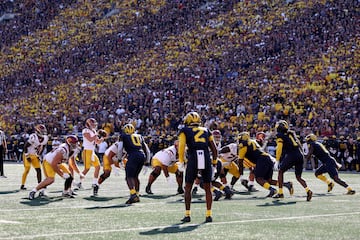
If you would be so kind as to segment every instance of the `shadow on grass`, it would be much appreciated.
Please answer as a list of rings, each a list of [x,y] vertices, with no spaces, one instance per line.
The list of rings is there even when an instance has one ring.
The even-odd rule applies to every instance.
[[[287,202],[280,200],[274,200],[271,202],[269,202],[262,204],[256,206],[262,207],[277,206],[292,205],[296,204],[298,202],[294,201]]]
[[[141,198],[156,199],[166,199],[172,197],[177,196],[177,194],[165,195],[159,195],[151,194],[153,195],[146,194],[148,195],[141,195]],[[180,194],[179,196],[181,196]]]
[[[12,190],[10,191],[0,191],[0,195],[5,194],[11,194],[20,192],[20,190]]]
[[[112,200],[122,198],[120,197],[101,197],[95,196],[92,196],[88,197],[84,197],[83,199],[90,201],[99,202],[103,202],[110,201]]]
[[[206,203],[206,200],[201,198],[195,197],[193,197],[191,201],[191,204]],[[176,204],[180,203],[184,203],[184,198],[179,198],[179,199],[172,201],[166,202],[170,204],[176,203]]]
[[[160,234],[179,233],[188,232],[196,230],[196,229],[204,223],[200,224],[183,225],[183,223],[179,223],[163,228],[156,228],[146,231],[141,232],[138,234],[143,235],[156,235]]]
[[[121,208],[130,207],[131,205],[132,204],[127,204],[123,203],[123,204],[112,205],[108,206],[97,206],[84,208],[84,209],[89,210],[105,209],[110,209]]]
[[[63,199],[64,198],[60,196],[58,197],[38,197],[31,200],[27,199],[28,198],[24,198],[23,197],[24,201],[20,201],[20,203],[25,205],[32,206],[41,206],[49,204],[55,202],[62,201]]]

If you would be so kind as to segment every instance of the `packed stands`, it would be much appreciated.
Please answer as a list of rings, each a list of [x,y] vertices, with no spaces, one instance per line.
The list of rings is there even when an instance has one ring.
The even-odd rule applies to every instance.
[[[8,134],[24,132],[38,122],[44,122],[52,134],[65,134],[82,128],[84,119],[90,116],[95,117],[101,124],[112,123],[116,132],[126,122],[134,122],[142,133],[153,136],[175,136],[178,124],[188,110],[196,108],[208,126],[217,121],[225,137],[229,138],[239,131],[271,130],[278,119],[287,119],[301,137],[311,130],[320,136],[343,135],[359,136],[359,30],[359,1],[199,1],[78,1],[59,1],[52,5],[47,1],[30,1],[17,1],[16,5],[8,0],[1,11],[17,14],[14,18],[0,23],[0,34],[2,38],[0,57],[1,111],[0,121]]]

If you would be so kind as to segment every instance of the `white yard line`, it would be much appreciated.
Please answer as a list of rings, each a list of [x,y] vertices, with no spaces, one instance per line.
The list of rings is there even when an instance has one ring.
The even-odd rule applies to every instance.
[[[25,239],[40,238],[44,238],[58,236],[69,236],[95,234],[105,233],[126,232],[133,232],[150,230],[155,229],[160,229],[179,228],[193,226],[197,226],[200,224],[189,224],[179,225],[175,224],[175,225],[162,226],[140,227],[136,228],[114,229],[101,230],[97,231],[74,232],[52,233],[48,234],[28,235],[19,236],[8,238],[0,238],[3,239]],[[273,218],[256,219],[240,220],[221,222],[216,222],[208,223],[204,226],[211,225],[224,225],[244,223],[274,221],[292,220],[301,219],[320,218],[324,217],[345,216],[356,215],[360,215],[360,212],[352,212],[348,213],[337,213],[331,214],[309,215],[289,217]]]

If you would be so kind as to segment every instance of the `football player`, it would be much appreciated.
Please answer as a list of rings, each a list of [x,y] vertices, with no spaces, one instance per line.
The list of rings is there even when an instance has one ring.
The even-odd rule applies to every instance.
[[[80,150],[78,138],[73,135],[69,135],[71,136],[66,137],[66,141],[57,148],[48,153],[44,157],[43,166],[46,178],[37,185],[29,194],[29,199],[31,200],[35,198],[37,191],[40,191],[55,182],[55,173],[62,177],[65,181],[64,186],[63,196],[71,198],[73,197],[73,193],[71,190],[71,188],[73,177],[70,172],[69,167],[66,163],[71,164],[74,170],[79,173],[80,171],[77,167],[75,159]]]
[[[36,170],[37,180],[39,184],[42,179],[40,157],[48,141],[47,130],[44,124],[39,124],[35,126],[35,132],[31,134],[25,144],[24,149],[23,161],[24,167],[24,171],[22,175],[22,180],[21,185],[19,189],[26,190],[25,184],[28,174],[32,165],[35,170]],[[40,194],[44,194],[43,190]]]
[[[179,143],[179,161],[182,166],[185,161],[185,149],[187,145],[187,165],[185,175],[185,215],[181,222],[191,222],[191,213],[190,209],[191,205],[191,190],[194,182],[197,177],[201,176],[206,197],[206,215],[205,222],[212,222],[212,194],[211,190],[212,172],[212,165],[216,165],[218,153],[214,141],[213,136],[210,130],[201,126],[201,118],[197,112],[192,111],[186,114],[184,118],[184,127],[180,129],[178,137]],[[210,149],[212,153],[210,157]]]
[[[238,135],[239,149],[239,164],[240,174],[242,175],[243,171],[244,161],[246,159],[252,164],[253,168],[253,172],[257,183],[269,191],[268,197],[274,196],[277,192],[275,188],[271,187],[271,185],[277,185],[277,180],[272,179],[273,173],[274,163],[270,157],[270,155],[261,149],[260,145],[254,140],[250,138],[250,134],[247,132],[243,132]],[[287,182],[283,185],[289,189],[291,196],[293,193],[293,186],[291,182]]]
[[[93,195],[96,196],[98,195],[98,191],[101,184],[109,177],[110,177],[112,170],[113,169],[118,172],[120,168],[119,161],[121,161],[123,156],[123,142],[120,138],[119,140],[112,144],[105,152],[103,158],[103,172],[98,179],[98,180],[93,188]]]
[[[216,129],[212,131],[213,136],[215,145],[218,151],[220,151],[222,144],[222,138],[221,131]],[[196,178],[194,182],[194,186],[192,190],[192,195],[196,195],[199,187],[203,188],[200,185],[200,179],[198,178]],[[219,195],[216,191],[213,190],[213,191],[215,194],[215,198],[218,198],[218,196],[222,196],[223,195]],[[216,126],[217,128],[217,124],[212,124]],[[224,172],[223,170],[222,172]]]
[[[294,131],[290,130],[288,123],[284,120],[280,120],[276,123],[275,128],[277,132],[276,137],[276,166],[277,164],[279,169],[278,174],[278,182],[279,188],[278,193],[273,198],[284,198],[283,189],[283,183],[284,173],[290,169],[290,168],[295,167],[295,175],[298,182],[303,186],[305,190],[307,195],[306,200],[310,201],[312,197],[312,192],[308,186],[305,180],[301,177],[303,169],[304,157],[302,150],[302,145],[298,139]]]
[[[135,133],[135,128],[132,124],[128,123],[122,129],[121,138],[123,142],[123,147],[127,154],[127,160],[125,168],[126,176],[126,180],[130,193],[130,198],[126,202],[126,204],[130,204],[135,203],[140,201],[139,196],[139,188],[140,184],[139,175],[141,171],[144,164],[149,163],[150,159],[150,151],[142,136],[139,134]]]
[[[164,174],[168,183],[171,184],[172,180],[169,173],[173,173],[176,177],[176,181],[178,185],[177,194],[184,194],[183,185],[183,169],[179,169],[178,164],[178,145],[179,141],[177,139],[173,145],[165,149],[159,151],[152,157],[151,164],[154,170],[150,174],[148,179],[148,183],[145,189],[146,193],[153,194],[151,187],[153,183],[161,173],[162,170]]]
[[[82,172],[83,176],[80,176],[80,182],[76,184],[78,188],[82,188],[82,182],[84,178],[90,169],[91,166],[95,167],[93,177],[93,183],[92,187],[94,188],[98,180],[99,173],[100,169],[100,161],[98,157],[95,152],[95,146],[105,140],[105,136],[99,136],[97,130],[98,122],[93,118],[88,118],[85,123],[85,127],[82,131],[83,139],[83,144],[82,159],[84,164],[84,168]]]
[[[332,191],[334,184],[332,181],[326,178],[325,173],[328,173],[331,178],[337,183],[347,189],[347,194],[352,195],[356,192],[345,182],[339,178],[338,169],[342,166],[336,162],[335,158],[331,156],[329,152],[321,142],[317,141],[317,136],[311,133],[304,138],[309,147],[309,151],[305,158],[309,159],[313,155],[319,159],[322,164],[316,169],[315,174],[316,177],[327,184],[328,188],[328,192]]]

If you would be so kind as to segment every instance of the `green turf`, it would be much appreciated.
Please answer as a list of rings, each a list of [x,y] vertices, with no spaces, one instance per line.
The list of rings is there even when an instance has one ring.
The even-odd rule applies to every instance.
[[[269,198],[265,198],[267,191],[256,185],[260,191],[250,194],[239,184],[235,186],[238,191],[231,200],[221,200],[213,203],[213,223],[204,223],[205,217],[205,208],[204,193],[201,189],[198,195],[193,198],[191,223],[181,224],[180,220],[184,213],[184,204],[181,195],[175,195],[177,186],[168,186],[162,174],[151,188],[155,194],[151,196],[142,191],[141,202],[128,206],[124,204],[128,197],[128,192],[124,179],[125,172],[122,171],[120,176],[111,176],[100,188],[98,197],[92,197],[91,183],[93,170],[90,171],[84,183],[85,190],[78,191],[78,196],[74,199],[65,199],[60,196],[63,185],[63,180],[57,176],[54,184],[48,188],[48,198],[37,198],[31,201],[27,199],[28,191],[20,191],[19,189],[23,168],[22,164],[12,164],[6,163],[5,172],[8,178],[0,178],[0,239],[136,239],[247,239],[327,239],[359,239],[360,204],[360,194],[351,195],[345,195],[346,191],[343,187],[336,185],[331,193],[327,193],[327,186],[315,178],[312,172],[305,172],[304,176],[314,193],[312,202],[306,202],[306,193],[295,180],[293,171],[286,173],[285,178],[294,182],[295,193],[291,198],[285,190],[285,199],[279,201]],[[340,177],[351,185],[356,190],[360,189],[360,174],[340,172]],[[31,168],[26,185],[29,190],[35,186],[35,171]],[[145,175],[141,175],[142,189],[143,191],[149,172]]]

